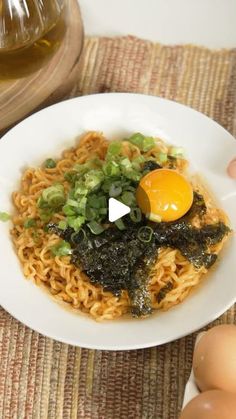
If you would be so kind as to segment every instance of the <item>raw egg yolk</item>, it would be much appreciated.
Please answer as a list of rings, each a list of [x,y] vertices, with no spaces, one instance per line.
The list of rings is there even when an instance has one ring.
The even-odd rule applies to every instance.
[[[152,171],[142,178],[137,189],[136,198],[137,198],[137,202],[142,212],[152,221],[162,221],[167,222],[176,220],[183,216],[189,210],[192,205],[193,199],[193,190],[191,185],[185,178],[185,177],[174,170],[168,169],[158,169]]]

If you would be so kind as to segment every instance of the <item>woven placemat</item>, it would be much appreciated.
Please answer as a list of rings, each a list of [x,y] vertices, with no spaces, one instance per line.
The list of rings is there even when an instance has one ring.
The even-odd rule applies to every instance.
[[[15,320],[3,310],[0,310],[0,418],[45,419],[77,419],[177,419],[181,408],[184,389],[190,371],[195,334],[169,344],[144,350],[113,352],[82,349],[59,343],[36,333]],[[161,96],[189,105],[215,119],[232,133],[236,134],[236,50],[211,51],[206,49],[190,46],[162,46],[131,37],[122,38],[94,38],[86,40],[82,66],[78,67],[77,80],[67,97],[98,92],[138,92]],[[236,309],[232,308],[215,323],[236,323]],[[62,85],[61,93],[67,91]],[[55,93],[51,101],[57,100]]]

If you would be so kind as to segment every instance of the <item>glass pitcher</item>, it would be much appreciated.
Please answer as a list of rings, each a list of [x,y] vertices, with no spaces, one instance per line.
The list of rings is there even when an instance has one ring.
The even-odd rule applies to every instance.
[[[8,79],[24,77],[33,72],[38,70],[48,62],[60,45],[66,32],[66,0],[0,0],[0,81]]]

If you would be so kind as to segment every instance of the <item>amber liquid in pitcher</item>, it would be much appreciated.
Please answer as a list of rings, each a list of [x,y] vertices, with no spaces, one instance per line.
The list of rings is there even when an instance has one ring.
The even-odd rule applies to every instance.
[[[51,8],[49,18],[44,20],[44,24],[41,25],[40,32],[38,25],[38,14],[36,20],[34,13],[31,13],[30,34],[26,42],[21,42],[18,46],[16,40],[19,38],[17,32],[19,29],[19,22],[16,20],[11,21],[10,32],[8,29],[9,37],[14,37],[14,41],[11,39],[8,46],[4,48],[0,48],[0,80],[15,79],[24,77],[38,70],[48,62],[62,43],[66,30],[66,15],[64,7],[60,13],[53,16]],[[46,4],[50,4],[50,0],[46,0]],[[29,29],[29,18],[27,24]],[[29,5],[32,0],[28,0]],[[41,32],[40,36],[37,35]]]

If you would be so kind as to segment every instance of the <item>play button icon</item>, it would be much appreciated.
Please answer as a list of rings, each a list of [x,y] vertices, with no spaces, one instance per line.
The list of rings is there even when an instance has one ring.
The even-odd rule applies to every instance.
[[[110,198],[109,201],[109,220],[110,222],[114,222],[120,218],[128,214],[132,210],[128,206],[113,198]]]

